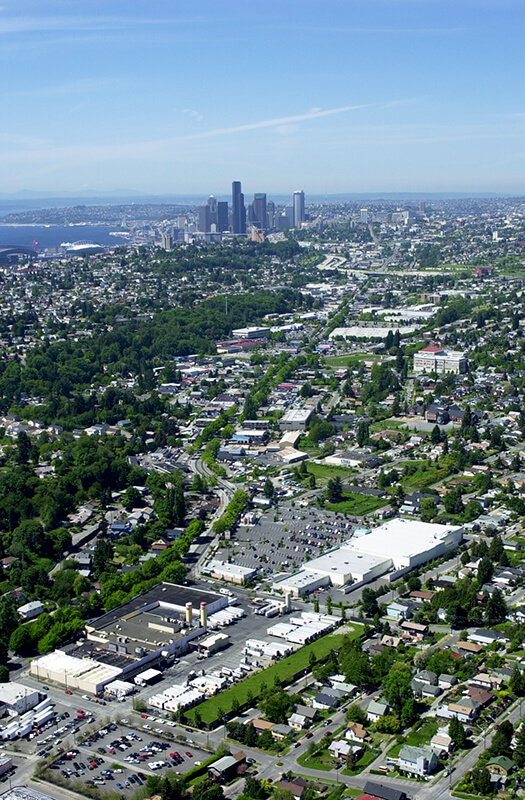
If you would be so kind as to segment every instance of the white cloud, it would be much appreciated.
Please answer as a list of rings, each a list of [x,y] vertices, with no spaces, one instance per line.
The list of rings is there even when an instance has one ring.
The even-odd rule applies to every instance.
[[[193,109],[191,109],[185,108],[187,109],[183,109],[182,113],[190,115],[194,119],[199,122],[203,120],[203,115],[197,111]]]

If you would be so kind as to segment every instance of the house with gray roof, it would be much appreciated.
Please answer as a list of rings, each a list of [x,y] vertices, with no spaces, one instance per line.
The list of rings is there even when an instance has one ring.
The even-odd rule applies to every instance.
[[[433,749],[429,746],[415,747],[417,746],[404,745],[401,749],[399,754],[398,765],[400,770],[409,774],[424,777],[432,773],[438,767],[438,759]]]

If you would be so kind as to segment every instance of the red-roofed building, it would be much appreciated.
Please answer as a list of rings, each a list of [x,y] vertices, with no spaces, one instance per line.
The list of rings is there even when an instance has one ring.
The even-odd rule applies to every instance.
[[[435,345],[430,345],[414,354],[413,363],[414,372],[419,373],[446,373],[448,372],[458,374],[468,372],[468,362],[464,352],[458,352],[441,348]]]

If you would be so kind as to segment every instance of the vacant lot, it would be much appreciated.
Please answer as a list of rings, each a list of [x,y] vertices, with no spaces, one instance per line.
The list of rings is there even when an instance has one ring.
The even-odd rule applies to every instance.
[[[400,470],[407,464],[411,470],[416,466],[416,470],[400,479],[405,489],[409,488],[414,490],[423,491],[435,483],[446,477],[448,473],[447,469],[438,467],[434,465],[428,466],[426,461],[416,461],[412,462],[402,462],[397,466]]]
[[[342,478],[349,477],[356,474],[357,470],[350,467],[320,464],[311,462],[307,462],[307,467],[308,473],[314,475],[318,479],[328,478],[339,476]]]
[[[339,513],[359,516],[363,516],[389,504],[387,500],[382,499],[359,494],[352,494],[343,492],[344,501],[337,503],[326,503],[326,509]]]

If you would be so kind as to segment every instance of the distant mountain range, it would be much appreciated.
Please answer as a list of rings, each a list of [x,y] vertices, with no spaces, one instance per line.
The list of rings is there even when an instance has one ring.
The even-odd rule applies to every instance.
[[[0,192],[0,200],[14,201],[18,200],[77,201],[90,201],[120,203],[124,201],[137,203],[137,198],[146,203],[200,203],[210,195],[198,194],[151,194],[130,190],[118,190],[103,192],[88,190],[73,192],[64,191],[56,194],[29,190],[21,190],[13,193]],[[481,192],[370,192],[350,193],[330,194],[307,194],[307,200],[315,202],[338,202],[347,200],[378,199],[406,199],[417,200],[421,199],[476,198],[512,197],[509,193]],[[283,202],[291,201],[292,194],[277,194],[267,190],[268,197]],[[231,194],[215,195],[219,198],[229,198]]]

